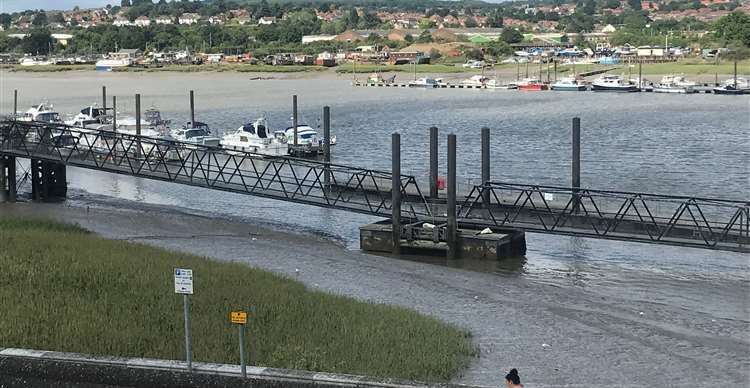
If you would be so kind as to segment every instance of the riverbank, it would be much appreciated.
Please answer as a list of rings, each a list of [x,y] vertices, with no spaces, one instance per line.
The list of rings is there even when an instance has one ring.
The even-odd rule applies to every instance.
[[[77,223],[104,236],[210,257],[218,261],[240,262],[294,278],[314,289],[374,302],[401,305],[470,330],[480,354],[456,382],[496,386],[511,367],[518,367],[527,386],[564,386],[601,387],[652,384],[663,386],[737,386],[749,378],[745,365],[750,361],[747,354],[748,302],[744,296],[748,290],[746,274],[739,281],[727,277],[691,276],[635,266],[619,269],[575,261],[567,272],[548,271],[531,277],[526,260],[478,265],[470,270],[447,267],[371,255],[347,249],[313,233],[301,235],[298,230],[265,229],[244,218],[220,216],[213,210],[204,211],[127,201],[90,194],[75,194],[63,204],[0,204],[2,214],[27,217],[40,216]],[[543,249],[557,253],[572,244],[581,252],[607,252],[609,243],[583,239],[572,239],[557,246],[547,243]],[[695,250],[661,247],[643,250],[644,245],[620,243],[623,250],[638,248],[642,255],[649,251],[667,261],[691,255]],[[529,234],[529,262],[546,260],[534,252],[542,240],[538,235]],[[668,296],[685,294],[698,289],[705,303],[695,305],[692,301]],[[303,206],[297,211],[307,213],[310,209]],[[119,186],[126,190],[125,180]]]
[[[197,289],[191,297],[191,325],[194,360],[238,364],[236,330],[228,321],[229,311],[250,310],[247,345],[255,365],[287,369],[295,369],[441,382],[455,377],[465,366],[473,351],[468,333],[405,308],[362,302],[309,289],[299,282],[239,263],[213,261],[190,254],[173,252],[129,241],[108,240],[87,232],[79,226],[26,217],[8,217],[3,210],[0,214],[0,245],[3,249],[0,259],[0,310],[0,346],[52,350],[90,354],[171,359],[181,359],[184,355],[180,298],[172,290],[172,268],[192,268]],[[239,230],[214,232],[242,241],[253,242],[258,230],[243,228]]]

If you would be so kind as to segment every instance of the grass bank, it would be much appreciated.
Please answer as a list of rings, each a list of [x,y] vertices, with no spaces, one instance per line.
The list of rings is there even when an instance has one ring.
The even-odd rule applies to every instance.
[[[403,65],[388,65],[366,64],[355,64],[348,63],[339,66],[335,69],[337,73],[352,73],[395,72],[399,72],[414,73],[414,66],[409,64]],[[463,68],[460,64],[455,66],[446,64],[423,64],[417,65],[416,72],[419,73],[457,73],[480,72],[480,70]]]
[[[718,64],[700,60],[686,60],[682,61],[650,64],[642,64],[642,74],[649,75],[681,74],[690,75],[711,75],[715,74],[724,75],[728,75],[733,73],[734,66],[733,62],[723,61]],[[577,65],[575,70],[579,73],[608,68],[616,67],[613,73],[623,72],[628,73],[628,63],[614,65],[593,65],[589,64],[585,65]],[[745,60],[738,62],[738,73],[743,74],[750,74],[750,61]],[[572,71],[572,66],[558,66],[558,70],[562,72],[567,71]],[[638,70],[638,64],[633,64],[629,71],[633,74],[637,74]],[[531,72],[538,71],[538,65],[530,64]],[[520,67],[525,70],[525,64]],[[546,67],[542,70],[546,73]]]
[[[227,322],[231,310],[255,308],[249,319],[247,344],[257,356],[255,365],[445,382],[458,374],[474,352],[468,333],[434,319],[403,308],[358,301],[309,289],[299,282],[237,263],[224,263],[127,242],[103,239],[80,228],[47,221],[0,217],[0,347],[35,348],[103,355],[183,359],[182,298],[174,294],[172,272],[175,267],[193,268],[196,293],[190,298],[194,357],[197,361],[238,363],[236,328]]]

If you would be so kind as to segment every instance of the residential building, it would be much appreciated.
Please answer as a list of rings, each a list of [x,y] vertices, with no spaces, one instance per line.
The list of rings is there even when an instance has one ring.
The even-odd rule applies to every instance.
[[[119,27],[127,26],[131,26],[135,24],[125,17],[119,16],[114,20],[113,25]]]
[[[169,25],[174,24],[174,19],[170,16],[165,16],[159,16],[155,18],[155,23],[158,25]]]
[[[303,44],[307,44],[320,41],[330,41],[335,39],[337,37],[334,35],[306,35],[302,37],[302,42]]]
[[[277,21],[276,17],[262,17],[258,19],[258,25],[268,25],[275,24]]]
[[[135,25],[139,27],[147,27],[151,24],[151,20],[146,16],[141,16],[137,18],[136,18],[134,22]]]
[[[226,22],[226,17],[223,15],[216,15],[209,17],[209,19],[208,20],[210,24],[215,25],[224,25]]]
[[[178,21],[179,24],[184,25],[190,25],[198,23],[200,19],[200,15],[195,13],[183,13],[183,14],[179,16]]]

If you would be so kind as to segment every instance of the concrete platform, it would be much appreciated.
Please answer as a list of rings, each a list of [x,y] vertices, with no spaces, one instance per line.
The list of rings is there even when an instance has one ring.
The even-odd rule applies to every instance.
[[[523,256],[526,252],[525,232],[519,230],[505,229],[492,229],[492,233],[481,234],[481,230],[467,228],[463,228],[459,224],[457,243],[457,258],[483,260],[501,260],[505,258]],[[430,256],[447,255],[448,247],[445,236],[445,225],[438,225],[433,228],[425,228],[422,223],[414,225],[406,225],[402,227],[402,239],[400,243],[401,253]],[[392,253],[393,241],[391,225],[389,220],[378,222],[360,227],[360,247],[363,251]]]

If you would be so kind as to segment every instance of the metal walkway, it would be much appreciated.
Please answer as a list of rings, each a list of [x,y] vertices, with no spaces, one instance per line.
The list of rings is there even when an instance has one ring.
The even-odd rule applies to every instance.
[[[387,172],[286,157],[274,157],[100,130],[84,129],[55,124],[3,121],[0,125],[0,155],[17,157],[171,182],[383,217],[391,217],[392,175]],[[750,202],[597,190],[487,182],[458,197],[457,219],[460,226],[495,227],[546,233],[693,247],[750,253]],[[410,223],[429,222],[441,225],[447,221],[445,202],[438,199],[427,200],[413,176],[400,175],[401,217]]]

